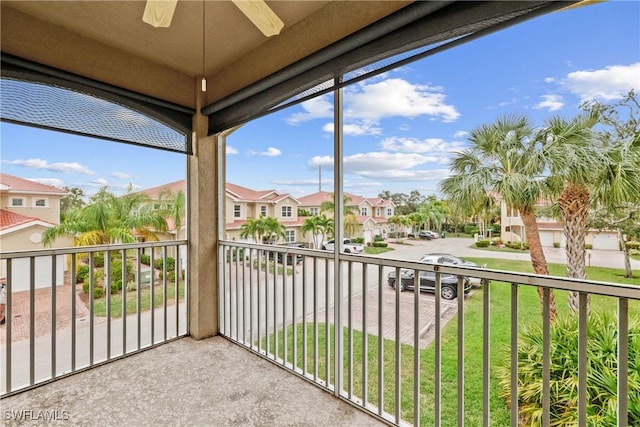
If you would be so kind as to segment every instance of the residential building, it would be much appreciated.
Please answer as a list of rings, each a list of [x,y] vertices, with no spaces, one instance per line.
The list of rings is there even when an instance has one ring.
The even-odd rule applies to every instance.
[[[383,199],[378,197],[374,198],[368,198],[348,193],[344,193],[345,207],[351,212],[356,215],[358,226],[351,237],[364,237],[365,243],[373,241],[375,236],[379,236],[386,237],[389,232],[392,231],[392,224],[388,223],[389,218],[395,215],[395,205],[392,201]],[[334,202],[334,197],[332,192],[320,191],[315,193],[305,196],[299,198],[300,204],[300,208],[305,210],[314,215],[322,213],[321,205],[326,202]],[[333,216],[333,212],[325,212],[329,217]]]
[[[504,242],[509,241],[518,242],[527,240],[524,225],[518,210],[508,206],[504,201],[500,201],[501,207],[501,237]],[[538,216],[537,221],[540,237],[541,245],[549,247],[553,246],[566,247],[566,242],[562,224],[552,218],[542,216]],[[612,230],[608,230],[588,229],[584,244],[590,244],[593,249],[619,250],[619,245],[617,232]],[[550,204],[549,202],[541,202],[536,205],[537,208],[541,208]]]
[[[13,251],[45,249],[42,234],[48,229],[60,223],[60,199],[68,193],[64,190],[26,179],[6,174],[0,172],[0,240],[2,252]],[[28,279],[29,263],[22,260],[13,262],[12,267],[16,279],[13,285],[13,292],[28,289],[30,285]],[[51,268],[50,262],[40,259],[34,259],[36,273],[35,288],[50,286],[51,282],[50,276]],[[58,263],[56,284],[62,285],[64,281],[64,272],[65,266],[64,259],[59,258]],[[71,246],[73,242],[70,237],[58,239],[50,246],[56,248]],[[6,260],[0,263],[0,281],[6,277]]]

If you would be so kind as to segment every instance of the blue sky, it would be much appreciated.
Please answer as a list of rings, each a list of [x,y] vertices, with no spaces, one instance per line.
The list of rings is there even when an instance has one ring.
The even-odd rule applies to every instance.
[[[549,14],[359,83],[345,89],[344,191],[364,196],[375,196],[383,190],[408,193],[415,189],[424,195],[436,194],[439,180],[446,176],[452,152],[464,148],[466,132],[506,114],[524,114],[537,126],[554,115],[574,116],[581,102],[595,98],[605,101],[613,101],[633,88],[640,90],[640,1],[612,1]],[[130,184],[137,190],[185,178],[186,168],[184,155],[1,123],[2,172],[59,186],[81,187],[88,196],[104,185],[119,195]],[[327,95],[244,125],[227,138],[227,181],[259,190],[272,189],[298,196],[313,193],[319,189],[319,169],[322,173],[322,190],[331,191],[333,184],[332,97]]]

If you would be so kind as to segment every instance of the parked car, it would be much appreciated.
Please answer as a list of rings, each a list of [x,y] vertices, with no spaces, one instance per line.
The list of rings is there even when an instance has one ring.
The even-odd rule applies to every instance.
[[[431,240],[439,237],[439,234],[431,231],[426,231],[424,230],[417,233],[411,232],[406,235],[410,238],[417,238],[415,237],[425,240]]]
[[[453,255],[446,253],[429,253],[422,256],[419,261],[422,262],[438,264],[453,265],[473,267],[477,267],[477,264],[473,262],[464,260]]]
[[[342,251],[346,253],[354,253],[358,254],[364,252],[364,245],[352,242],[350,238],[343,238],[343,246]],[[333,251],[334,249],[335,243],[334,239],[332,239],[322,245],[323,250]]]
[[[451,275],[441,275],[441,297],[448,300],[455,299],[457,295],[458,277]],[[425,271],[419,271],[419,286],[421,292],[435,292],[435,272]],[[414,290],[414,270],[402,269],[401,273],[400,290]],[[396,274],[395,270],[388,274],[388,285],[395,288],[396,280]],[[466,295],[471,289],[471,284],[469,278],[464,278],[464,291]]]
[[[294,255],[295,257],[295,264],[302,262],[304,256],[300,254],[286,253],[287,264],[292,265],[294,262]],[[276,246],[283,246],[297,248],[306,248],[306,245],[300,243],[290,242],[288,243],[280,244]],[[285,254],[281,252],[276,253],[277,258],[277,262],[282,263],[284,258]]]

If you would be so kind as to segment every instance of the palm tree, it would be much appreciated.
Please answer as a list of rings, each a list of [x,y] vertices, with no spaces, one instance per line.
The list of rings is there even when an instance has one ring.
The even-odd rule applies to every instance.
[[[280,223],[277,218],[273,217],[261,217],[260,220],[263,221],[265,233],[264,237],[266,238],[267,242],[273,244],[277,242],[280,238],[285,236],[285,226]]]
[[[423,224],[424,220],[424,216],[419,212],[414,212],[408,215],[409,220],[410,219],[412,230],[413,233],[417,232],[417,228]]]
[[[245,238],[252,237],[257,244],[263,241],[263,237],[266,232],[264,221],[262,220],[263,216],[259,218],[249,218],[246,223],[242,224],[240,231],[240,237]]]
[[[555,117],[549,120],[540,135],[540,148],[533,157],[534,161],[544,165],[544,170],[548,175],[545,181],[552,197],[557,197],[557,207],[562,218],[564,234],[566,241],[567,277],[586,279],[585,257],[586,253],[585,244],[588,216],[592,200],[591,190],[597,187],[597,177],[606,166],[607,158],[602,149],[596,145],[592,128],[597,122],[597,116],[593,114],[579,116],[569,120],[559,117]],[[573,312],[578,310],[578,292],[569,292],[569,306]]]
[[[443,193],[447,195],[452,205],[458,205],[465,211],[477,213],[486,204],[487,198],[497,195],[509,206],[519,210],[527,234],[532,265],[535,273],[545,275],[549,274],[545,256],[541,245],[534,206],[543,193],[543,187],[541,182],[533,178],[538,171],[528,162],[536,148],[532,138],[533,130],[526,117],[507,116],[499,119],[494,123],[474,129],[469,136],[470,148],[456,154],[450,167],[451,175],[440,183],[440,187]],[[557,312],[553,293],[551,293],[549,304],[551,320],[555,319]],[[543,300],[543,288],[537,288],[541,304]]]
[[[180,237],[180,232],[182,227],[182,223],[185,217],[186,205],[185,194],[181,190],[174,192],[166,190],[161,192],[159,196],[162,209],[164,204],[163,212],[172,220],[176,230],[175,238],[177,241]]]
[[[396,240],[399,241],[401,231],[400,230],[401,226],[402,227],[410,226],[412,223],[411,219],[407,216],[403,215],[395,215],[391,217],[388,219],[389,223],[393,224],[398,227],[394,227],[396,234]]]
[[[343,195],[343,227],[347,236],[354,234],[357,229],[358,225],[357,214],[357,207],[348,204],[353,200],[348,195]],[[331,200],[326,200],[321,203],[320,208],[321,212],[335,212],[335,205],[333,201],[333,193],[331,193]]]
[[[90,203],[84,206],[72,209],[59,225],[49,228],[43,235],[43,242],[47,245],[51,245],[56,238],[60,236],[70,234],[74,236],[74,245],[81,246],[120,243],[131,243],[136,241],[138,236],[148,240],[158,240],[156,232],[165,232],[167,227],[166,221],[163,214],[152,209],[148,196],[142,193],[133,193],[129,190],[124,196],[118,197],[109,192],[103,187],[91,199]]]
[[[327,235],[332,234],[334,230],[333,221],[332,219],[328,218],[324,215],[316,215],[309,218],[305,219],[301,228],[303,235],[311,232],[314,243],[314,248],[320,248],[322,243]]]

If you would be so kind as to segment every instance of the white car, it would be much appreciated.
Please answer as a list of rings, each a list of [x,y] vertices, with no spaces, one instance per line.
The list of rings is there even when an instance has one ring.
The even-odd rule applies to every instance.
[[[343,245],[342,250],[346,253],[354,253],[359,254],[364,252],[364,247],[362,244],[354,243],[348,238],[343,238]],[[333,251],[335,246],[335,241],[332,239],[322,245],[323,250]]]

